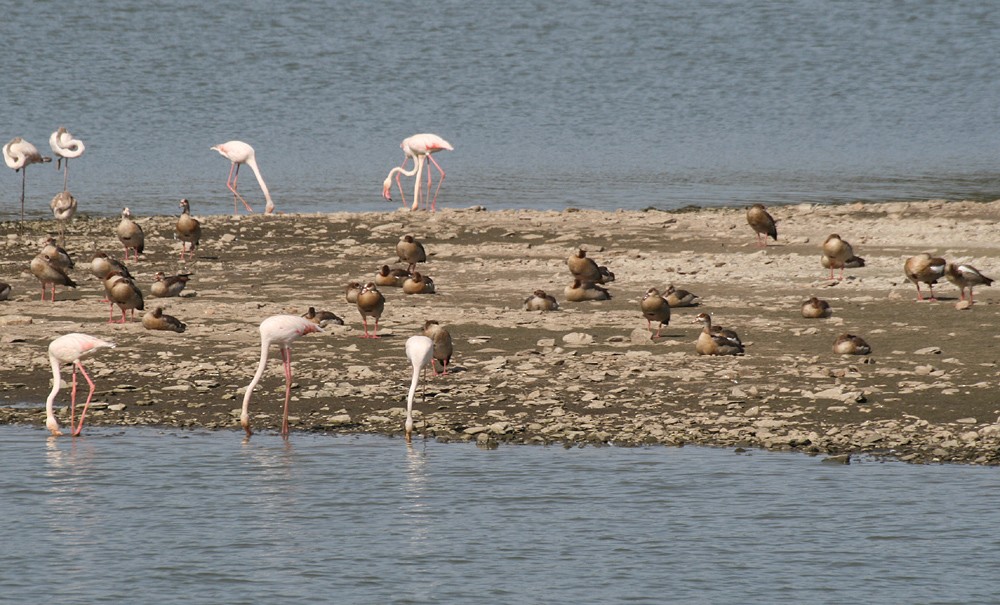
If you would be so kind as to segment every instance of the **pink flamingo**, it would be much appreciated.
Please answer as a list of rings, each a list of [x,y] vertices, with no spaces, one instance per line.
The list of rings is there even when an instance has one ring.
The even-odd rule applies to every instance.
[[[23,224],[24,216],[24,205],[26,174],[25,167],[30,164],[51,162],[51,158],[47,157],[41,156],[36,147],[29,142],[20,137],[16,137],[3,146],[2,151],[6,165],[17,172],[22,171],[21,210],[20,223]]]
[[[391,182],[393,175],[405,207],[405,198],[400,182],[400,175],[409,177],[416,175],[414,187],[414,200],[410,210],[417,210],[419,205],[421,178],[425,161],[429,160],[439,172],[439,181],[429,208],[433,212],[436,207],[436,199],[446,174],[431,154],[444,150],[453,150],[453,146],[441,137],[428,133],[414,135],[403,140],[400,145],[404,152],[404,159],[401,165],[391,170],[383,184],[383,196],[387,201],[391,201]],[[429,196],[432,182],[431,172],[428,168],[427,179],[427,196]],[[405,167],[408,158],[413,158],[415,163],[414,168],[407,171]]]
[[[242,201],[247,210],[252,213],[253,209],[237,191],[237,183],[239,166],[245,163],[252,169],[263,192],[266,199],[265,214],[272,214],[274,210],[274,205],[268,189],[255,160],[255,152],[252,146],[242,141],[234,140],[209,148],[217,151],[232,162],[227,184],[227,188],[234,194],[234,214],[237,214],[237,200]]]
[[[412,377],[407,399],[406,417],[404,426],[406,443],[411,442],[411,435],[413,427],[412,411],[413,401],[421,370],[425,370],[426,366],[430,364],[433,356],[433,341],[428,336],[418,335],[408,338],[405,344],[405,351],[413,369]]]
[[[248,440],[252,434],[248,410],[253,390],[260,380],[265,369],[270,345],[275,344],[279,346],[284,366],[286,384],[284,410],[281,434],[283,438],[287,439],[288,433],[288,414],[292,373],[290,350],[292,342],[303,335],[315,332],[324,332],[318,325],[303,317],[295,315],[275,315],[265,319],[260,325],[261,341],[261,358],[256,372],[245,393],[240,420],[241,425],[245,429]]]
[[[78,436],[81,432],[87,410],[95,389],[95,385],[85,370],[80,358],[85,355],[98,349],[107,347],[114,348],[115,344],[95,337],[80,333],[71,333],[57,338],[51,342],[48,349],[50,362],[53,372],[53,386],[46,402],[46,426],[53,436],[62,435],[53,411],[54,400],[61,387],[60,369],[62,365],[73,364],[73,372],[71,398],[71,417],[70,428],[72,436]],[[80,418],[79,425],[75,425],[75,406],[77,388],[76,373],[77,368],[81,371],[89,386],[89,392]]]
[[[85,150],[85,145],[80,139],[74,139],[65,127],[61,126],[50,135],[49,141],[50,147],[57,158],[57,169],[59,169],[60,164],[64,162],[64,187],[63,191],[67,192],[68,169],[69,159],[81,157]]]

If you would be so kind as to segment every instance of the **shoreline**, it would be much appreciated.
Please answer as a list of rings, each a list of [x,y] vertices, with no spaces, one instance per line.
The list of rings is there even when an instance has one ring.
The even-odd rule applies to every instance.
[[[0,423],[44,424],[44,412],[8,407],[13,404],[43,402],[52,384],[45,347],[58,334],[79,330],[119,344],[83,361],[98,387],[87,425],[140,425],[239,430],[237,411],[259,356],[258,322],[275,313],[303,314],[309,306],[336,312],[347,325],[299,339],[293,347],[292,431],[401,435],[410,370],[401,346],[428,319],[440,320],[456,340],[453,373],[424,380],[426,399],[415,400],[415,438],[476,442],[487,448],[500,443],[724,446],[835,455],[866,453],[912,461],[1000,465],[1000,404],[993,402],[998,356],[1000,293],[979,287],[971,310],[956,310],[957,289],[943,280],[936,289],[941,302],[920,304],[901,270],[904,258],[923,251],[970,263],[995,278],[1000,249],[991,231],[1000,218],[1000,203],[932,201],[773,206],[780,240],[761,250],[739,207],[634,211],[445,209],[433,215],[398,211],[240,217],[202,216],[203,238],[196,260],[181,265],[172,231],[177,216],[145,217],[146,254],[130,267],[146,297],[146,311],[160,305],[189,325],[185,334],[145,331],[139,321],[108,325],[99,282],[86,270],[94,247],[120,258],[114,218],[78,218],[67,230],[66,248],[75,256],[77,290],[57,289],[56,303],[38,303],[39,283],[26,270],[42,239],[56,228],[52,220],[27,222],[23,237],[7,221],[0,279],[14,285],[13,300],[0,301]],[[382,288],[386,303],[378,341],[359,339],[361,317],[342,292],[347,281],[370,281],[381,264],[395,265],[394,244],[406,232],[423,241],[431,261],[418,269],[435,278],[436,295],[403,295],[399,288]],[[580,245],[616,274],[610,301],[566,303],[563,289],[571,280],[565,259]],[[675,309],[661,339],[651,342],[637,302],[648,287],[662,288],[670,282],[701,296],[701,307]],[[691,322],[698,312],[711,312],[718,323],[737,329],[747,347],[743,357],[698,357],[693,350],[700,326]],[[250,406],[254,429],[274,430],[280,421],[283,385],[279,361],[271,360]],[[840,233],[868,263],[839,282],[825,280],[818,247],[831,232]],[[194,273],[183,298],[154,299],[148,293],[154,271]],[[873,355],[842,357],[831,352],[832,340],[843,331],[861,335],[873,346]],[[521,311],[521,301],[539,287],[556,296],[563,310],[546,313]],[[797,306],[812,294],[831,302],[833,318],[803,320]],[[70,398],[64,388],[55,401],[62,408]]]

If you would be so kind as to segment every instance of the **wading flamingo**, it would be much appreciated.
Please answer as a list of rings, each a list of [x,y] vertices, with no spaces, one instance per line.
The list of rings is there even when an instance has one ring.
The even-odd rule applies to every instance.
[[[29,142],[20,137],[16,137],[2,147],[2,152],[6,165],[10,168],[22,172],[21,207],[20,224],[23,224],[24,216],[24,206],[26,175],[26,167],[30,164],[52,162],[50,157],[41,156],[36,147]]]
[[[383,196],[387,201],[391,201],[391,181],[394,176],[401,196],[403,205],[405,206],[405,198],[400,182],[400,175],[407,176],[416,176],[414,187],[414,199],[410,210],[417,210],[419,206],[422,173],[425,161],[429,160],[439,172],[439,180],[429,207],[432,212],[436,209],[436,199],[446,174],[431,154],[444,150],[453,150],[453,146],[441,137],[428,133],[414,135],[403,140],[400,145],[404,152],[404,160],[400,166],[392,169],[383,183]],[[431,172],[428,168],[427,181],[427,193],[425,197],[429,196],[432,183]],[[408,158],[413,158],[415,163],[414,168],[406,170],[405,166]]]
[[[237,191],[237,179],[240,165],[245,163],[250,166],[264,194],[266,202],[265,209],[265,214],[272,214],[274,210],[274,205],[268,189],[255,160],[255,152],[252,146],[242,141],[234,140],[209,148],[218,152],[232,162],[229,176],[227,180],[227,188],[234,194],[234,215],[238,213],[237,201],[242,201],[247,210],[252,213],[253,209]]]
[[[323,331],[318,325],[305,318],[294,315],[275,315],[265,319],[260,325],[261,341],[261,355],[259,365],[253,378],[246,390],[244,397],[240,420],[248,439],[252,434],[248,410],[253,391],[260,380],[266,367],[269,349],[272,344],[279,346],[284,366],[286,385],[283,418],[281,433],[282,437],[287,439],[288,433],[288,414],[292,373],[290,351],[292,343],[301,336],[310,333]]]
[[[71,333],[57,338],[51,342],[48,349],[50,362],[53,373],[53,386],[46,402],[46,426],[53,436],[62,435],[53,411],[54,400],[61,387],[60,369],[62,365],[73,364],[73,373],[70,409],[71,413],[70,430],[72,436],[78,436],[81,432],[87,410],[95,389],[95,385],[85,370],[80,358],[98,349],[107,347],[114,348],[115,344],[95,337],[80,333]],[[75,425],[75,406],[77,387],[76,374],[78,368],[89,385],[89,392],[80,418],[79,425]]]
[[[64,187],[63,192],[67,191],[68,171],[69,159],[81,157],[85,150],[85,145],[81,140],[73,138],[65,127],[60,126],[57,130],[50,135],[49,141],[50,147],[57,160],[57,171],[64,162]]]
[[[432,361],[434,349],[433,341],[429,337],[421,335],[409,337],[405,344],[405,352],[412,366],[413,372],[407,398],[406,418],[404,426],[405,438],[407,443],[411,442],[411,436],[413,427],[412,410],[414,397],[420,374]]]

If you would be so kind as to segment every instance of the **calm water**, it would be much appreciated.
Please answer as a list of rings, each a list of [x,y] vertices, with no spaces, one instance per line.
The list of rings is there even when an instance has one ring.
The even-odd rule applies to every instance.
[[[379,198],[381,179],[401,158],[399,140],[416,132],[436,132],[452,142],[457,151],[439,154],[448,176],[440,202],[450,206],[636,208],[776,202],[1000,197],[996,135],[999,131],[1000,12],[980,0],[941,0],[829,2],[822,0],[741,0],[636,2],[507,0],[503,2],[353,2],[228,0],[163,2],[35,0],[4,12],[0,34],[10,50],[2,60],[0,140],[22,135],[45,151],[49,133],[62,124],[87,142],[88,152],[71,167],[70,188],[92,214],[117,214],[126,203],[139,213],[177,213],[177,199],[189,197],[196,214],[226,213],[232,204],[224,186],[229,164],[208,147],[235,137],[253,143],[279,209],[308,212],[392,208]],[[51,166],[29,168],[28,207],[41,217],[62,180]],[[20,189],[20,177],[4,167],[0,173],[0,216],[11,217]],[[242,186],[259,209],[264,202],[249,170]]]
[[[288,444],[266,433],[245,446],[236,432],[215,433],[91,428],[85,438],[50,440],[38,429],[4,426],[0,427],[0,503],[6,519],[0,531],[0,601],[16,603],[475,603],[804,603],[996,603],[1000,565],[996,469],[867,462],[835,467],[801,455],[759,452],[738,456],[727,450],[701,448],[571,449],[519,446],[484,452],[471,445],[419,442],[409,451],[400,439],[294,435]]]

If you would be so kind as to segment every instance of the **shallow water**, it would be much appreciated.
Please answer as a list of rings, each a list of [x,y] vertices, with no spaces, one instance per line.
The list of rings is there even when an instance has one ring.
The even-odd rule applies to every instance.
[[[443,206],[632,208],[781,202],[947,198],[993,199],[1000,196],[996,167],[1000,57],[1000,13],[975,0],[835,3],[813,0],[609,3],[595,0],[476,2],[271,2],[249,1],[138,3],[116,0],[82,3],[38,0],[4,13],[0,35],[9,45],[0,94],[0,140],[22,135],[46,152],[49,133],[62,124],[88,143],[86,155],[71,163],[70,188],[81,201],[81,212],[108,215],[129,204],[137,215],[178,213],[177,199],[189,197],[195,214],[224,214],[233,206],[224,184],[229,164],[208,147],[233,138],[252,143],[279,210],[306,212],[395,208],[380,199],[381,180],[401,159],[399,140],[416,132],[436,132],[457,148],[438,155],[448,175],[440,198]],[[48,216],[48,202],[63,183],[50,165],[28,169],[28,210],[34,216]],[[0,173],[0,218],[13,216],[20,191],[20,176],[3,169]],[[243,171],[241,188],[260,211],[263,199],[250,171]]]
[[[958,466],[922,466],[864,461],[843,467],[800,455],[690,447],[625,449],[516,446],[487,452],[468,444],[418,442],[408,449],[400,439],[294,434],[286,444],[273,434],[261,434],[245,445],[237,432],[91,428],[83,439],[50,439],[39,429],[3,425],[0,429],[0,504],[7,518],[0,532],[0,593],[6,602],[317,603],[741,602],[946,603],[996,602],[995,579],[1000,576],[1000,538],[990,529],[1000,523],[1000,513],[990,497],[999,483],[995,469]]]

